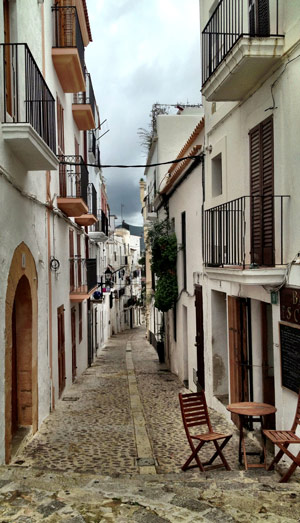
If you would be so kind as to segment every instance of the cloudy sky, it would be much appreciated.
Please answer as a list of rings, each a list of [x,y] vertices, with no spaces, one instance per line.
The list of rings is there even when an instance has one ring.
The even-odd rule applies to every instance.
[[[86,51],[86,63],[92,79],[102,121],[108,119],[101,132],[110,131],[100,139],[102,164],[144,164],[146,159],[137,132],[139,128],[149,128],[150,119],[149,114],[154,103],[167,104],[185,103],[196,104],[201,103],[200,90],[200,53],[199,0],[87,0],[91,28],[93,39]],[[106,182],[111,213],[117,215],[121,220],[121,205],[123,219],[134,225],[142,224],[139,196],[139,181],[145,172],[143,168],[127,169],[110,168],[103,171]]]

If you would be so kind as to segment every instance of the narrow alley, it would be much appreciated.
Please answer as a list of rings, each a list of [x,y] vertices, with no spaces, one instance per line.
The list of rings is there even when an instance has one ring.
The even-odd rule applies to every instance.
[[[185,521],[258,521],[268,519],[273,522],[299,521],[299,476],[295,475],[288,484],[278,484],[279,474],[255,468],[246,472],[239,468],[237,457],[238,432],[218,414],[210,410],[212,423],[215,430],[235,433],[224,452],[233,470],[227,473],[224,469],[202,474],[196,469],[183,473],[180,468],[190,453],[182,424],[177,393],[185,390],[177,378],[160,363],[154,350],[146,340],[144,328],[137,328],[112,337],[92,366],[84,372],[58,403],[56,409],[46,420],[39,431],[17,455],[11,465],[0,468],[0,523],[11,521],[27,523],[36,521],[67,522],[138,521],[155,523]]]

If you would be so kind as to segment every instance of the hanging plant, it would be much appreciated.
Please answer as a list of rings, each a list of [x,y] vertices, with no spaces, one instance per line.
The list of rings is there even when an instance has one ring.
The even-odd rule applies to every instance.
[[[165,312],[172,308],[177,298],[178,293],[176,267],[177,259],[177,241],[175,233],[172,230],[171,223],[167,220],[160,222],[155,222],[148,231],[147,243],[150,248],[152,257],[151,262],[151,268],[158,279],[155,294],[155,306],[160,310]]]

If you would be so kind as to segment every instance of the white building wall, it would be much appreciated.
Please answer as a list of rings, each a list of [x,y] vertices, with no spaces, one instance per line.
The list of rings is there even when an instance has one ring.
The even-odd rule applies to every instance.
[[[249,131],[269,116],[273,115],[274,137],[274,195],[289,195],[284,201],[283,213],[284,263],[290,263],[300,249],[300,229],[294,225],[299,221],[298,172],[299,158],[298,133],[300,110],[300,99],[298,92],[300,77],[299,59],[300,47],[299,32],[295,28],[299,26],[300,14],[298,2],[279,2],[280,26],[285,34],[282,61],[278,63],[277,69],[268,73],[245,100],[237,102],[204,102],[206,125],[206,145],[213,149],[206,156],[206,197],[205,208],[207,209],[242,196],[250,195],[249,156]],[[217,281],[209,277],[206,286],[206,310],[213,312],[211,316],[207,313],[205,321],[205,330],[207,393],[209,403],[217,409],[226,411],[216,397],[213,390],[213,366],[212,359],[214,351],[213,340],[214,322],[218,322],[218,316],[212,310],[212,292],[222,292],[229,296],[251,298],[253,363],[254,401],[262,401],[261,341],[260,330],[261,323],[260,302],[271,303],[269,288],[264,289],[258,278],[256,285],[250,286],[227,282],[225,275],[223,280]],[[276,428],[287,428],[291,425],[295,410],[297,398],[296,394],[282,387],[279,334],[280,309],[279,305],[272,305],[273,331],[273,345],[275,380]],[[212,159],[222,153],[222,194],[214,197],[212,183]],[[275,202],[275,245],[277,250],[276,263],[280,263],[280,211],[278,198]],[[212,0],[200,0],[201,30],[207,23],[215,5]],[[300,286],[300,272],[298,266],[293,266],[287,283],[292,286]],[[250,242],[248,235],[247,256],[249,261]]]

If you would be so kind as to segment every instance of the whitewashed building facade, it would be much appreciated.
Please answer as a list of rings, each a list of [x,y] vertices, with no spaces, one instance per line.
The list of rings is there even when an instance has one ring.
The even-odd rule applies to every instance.
[[[100,122],[91,80],[84,62],[84,49],[92,39],[85,0],[34,2],[27,0],[2,0],[0,8],[0,70],[1,74],[0,97],[0,219],[1,227],[0,260],[0,462],[9,462],[14,454],[14,436],[21,431],[28,436],[34,433],[62,395],[93,360],[100,334],[99,304],[96,310],[91,298],[99,285],[100,273],[99,244],[89,238],[89,232],[103,231],[100,241],[108,239],[108,212],[102,192],[102,182],[99,169],[99,151],[96,145],[96,130]],[[105,343],[105,332],[101,338]],[[97,166],[89,168],[88,163]]]
[[[300,382],[299,322],[299,291],[300,281],[299,258],[299,192],[297,188],[299,161],[298,133],[300,109],[299,85],[300,75],[299,2],[275,0],[254,1],[200,0],[200,15],[202,38],[202,91],[205,114],[205,140],[207,152],[205,162],[204,245],[203,262],[205,374],[206,392],[210,405],[230,416],[224,406],[230,402],[243,401],[261,401],[277,405],[276,428],[287,428],[292,424]]]

